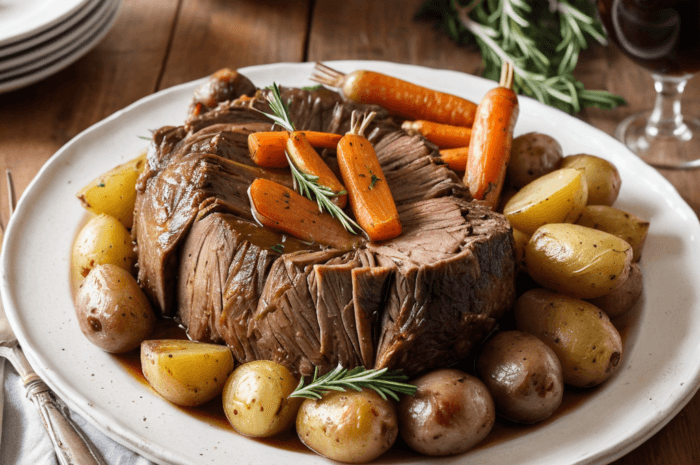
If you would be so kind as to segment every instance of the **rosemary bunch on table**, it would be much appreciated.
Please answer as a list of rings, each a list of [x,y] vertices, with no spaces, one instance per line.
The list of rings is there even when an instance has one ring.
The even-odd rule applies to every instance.
[[[549,105],[571,113],[576,113],[588,106],[610,109],[626,103],[623,98],[605,91],[585,89],[583,84],[573,76],[580,52],[594,42],[606,45],[606,35],[597,16],[595,3],[586,0],[427,0],[415,17],[436,20],[439,28],[447,32],[452,39],[461,44],[472,43],[479,47],[485,67],[483,76],[498,81],[503,60],[511,62],[514,68],[514,90]]]
[[[332,202],[330,198],[348,194],[346,191],[335,192],[327,186],[318,183],[319,177],[301,171],[284,151],[292,173],[296,189],[301,195],[317,202],[320,211],[326,210],[331,216],[339,220],[345,229],[353,234],[364,233],[363,229],[338,206]],[[277,125],[291,132],[295,131],[294,125],[290,118],[288,110],[282,99],[278,85],[274,83],[268,88],[270,92],[267,98],[272,114],[263,113]]]

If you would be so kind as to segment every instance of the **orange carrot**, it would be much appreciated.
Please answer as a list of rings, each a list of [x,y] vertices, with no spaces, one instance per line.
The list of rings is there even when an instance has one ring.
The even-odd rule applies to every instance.
[[[402,125],[402,129],[411,134],[420,134],[441,149],[448,149],[468,146],[470,142],[472,132],[472,128],[442,124],[424,120],[418,120],[414,121],[405,121]]]
[[[513,132],[519,111],[517,94],[512,90],[513,80],[513,69],[510,63],[504,61],[499,87],[490,90],[481,101],[477,110],[469,150],[464,182],[469,188],[472,196],[476,199],[485,201],[492,208],[496,208],[505,178],[506,170],[509,161],[513,136]]]
[[[441,160],[448,164],[448,165],[452,170],[457,171],[464,172],[466,169],[469,151],[469,146],[465,147],[461,147],[457,148],[445,149],[439,151]]]
[[[317,183],[330,189],[335,193],[346,192],[345,188],[337,178],[333,172],[321,158],[305,136],[303,132],[297,131],[287,134],[286,151],[290,158],[298,170],[305,174],[317,177]],[[331,198],[332,202],[342,209],[347,205],[347,195],[338,195]]]
[[[269,180],[258,178],[250,186],[248,192],[254,217],[263,226],[279,232],[286,233],[305,241],[313,242],[343,250],[350,250],[359,245],[361,239],[345,230],[341,223],[326,212],[321,212],[316,203],[298,194],[293,190]]]
[[[311,80],[339,89],[345,98],[364,104],[376,104],[385,108],[391,113],[407,119],[426,120],[459,126],[471,127],[473,123],[477,105],[473,102],[453,95],[433,90],[376,72],[359,70],[346,75],[330,68],[320,63],[316,63],[315,74],[311,75]]]
[[[287,140],[287,132],[283,131],[272,131],[268,132],[263,132],[251,133],[248,138],[248,145],[251,158],[257,165],[265,167],[279,168],[288,166],[284,151]],[[338,134],[310,131],[303,131],[311,146],[318,148],[326,148],[335,149],[339,140],[342,136]]]
[[[390,239],[398,236],[401,232],[401,222],[391,193],[372,145],[363,135],[364,131],[374,116],[374,111],[360,121],[359,113],[355,111],[352,115],[351,124],[351,129],[341,140],[338,145],[337,156],[338,163],[344,182],[347,187],[351,207],[357,221],[372,241],[378,241]]]

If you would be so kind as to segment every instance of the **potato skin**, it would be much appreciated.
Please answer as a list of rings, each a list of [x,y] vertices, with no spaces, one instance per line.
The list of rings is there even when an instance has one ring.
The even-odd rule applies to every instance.
[[[498,333],[486,343],[477,361],[477,368],[497,407],[506,418],[522,423],[531,424],[548,418],[560,405],[563,397],[564,387],[561,364],[553,351],[535,336],[519,331],[506,331]]]
[[[192,407],[202,405],[217,396],[223,388],[225,382],[234,365],[233,356],[229,348],[223,345],[203,343],[189,340],[176,340],[162,339],[144,341],[141,345],[141,361],[143,374],[153,389],[168,401],[180,406]]]
[[[579,170],[584,175],[588,188],[588,205],[612,205],[618,197],[621,185],[621,179],[617,168],[610,162],[597,156],[586,154],[569,155],[563,158],[560,165],[560,169],[566,168]]]
[[[375,459],[391,448],[398,434],[398,421],[395,407],[392,401],[383,399],[373,390],[365,389],[361,391],[331,392],[319,400],[305,399],[299,410],[296,421],[296,427],[299,438],[308,447],[317,453],[333,460],[349,463],[365,463]]]
[[[455,369],[441,369],[427,373],[412,381],[417,387],[417,393],[413,396],[404,396],[398,406],[400,435],[410,447],[420,453],[433,456],[453,455],[465,452],[485,438],[495,423],[495,409],[492,397],[484,384],[477,378]]]
[[[535,180],[516,193],[506,204],[503,209],[503,213],[514,228],[531,235],[541,226],[550,223],[572,223],[576,221],[586,204],[587,200],[587,185],[580,171],[564,169],[554,171]]]
[[[590,299],[589,302],[601,309],[612,319],[622,315],[631,309],[635,304],[641,295],[643,288],[643,277],[639,267],[635,262],[631,266],[629,276],[621,286],[610,294],[594,299]]]
[[[601,383],[607,379],[621,366],[622,346],[621,337],[604,312],[588,302],[543,289],[534,289],[523,294],[516,303],[515,308],[516,325],[518,329],[536,336],[552,349],[561,363],[564,383],[578,387],[590,387]]]
[[[146,153],[139,157],[124,164],[118,166],[100,176],[88,184],[78,192],[77,196],[85,208],[95,214],[107,214],[113,216],[121,222],[126,228],[131,229],[133,222],[133,213],[136,196],[135,186],[138,178],[146,165]]]
[[[538,178],[553,171],[557,168],[563,157],[562,147],[555,139],[542,133],[530,132],[514,139],[512,144],[510,161],[507,170],[508,183],[517,189],[521,188]]]
[[[136,260],[136,256],[129,231],[115,218],[104,213],[91,218],[83,227],[76,238],[72,253],[72,262],[83,278],[96,266],[103,264],[113,264],[131,272]]]
[[[629,273],[632,257],[632,249],[628,243],[613,235],[600,231],[573,224],[550,224],[540,227],[530,239],[526,247],[525,260],[529,275],[542,286],[571,296],[586,299],[596,298],[611,293],[625,281]]]
[[[628,242],[633,247],[633,262],[639,261],[646,238],[650,223],[630,213],[609,206],[601,205],[588,205],[583,211],[576,222],[577,224],[610,233]]]
[[[236,430],[242,434],[253,437],[267,437],[275,435],[293,426],[302,398],[288,398],[299,382],[289,371],[286,367],[270,361],[260,360],[241,365],[232,373],[226,382],[223,392],[223,400],[224,410],[229,421]]]
[[[131,274],[116,265],[107,264],[94,267],[79,289],[76,298],[76,314],[81,331],[93,344],[108,352],[121,353],[130,351],[138,347],[153,331],[155,324],[155,316],[148,300]]]
[[[527,272],[525,257],[526,252],[525,252],[527,244],[529,241],[531,236],[518,230],[514,228],[513,231],[514,242],[515,246],[514,251],[514,256],[516,268],[517,272]]]

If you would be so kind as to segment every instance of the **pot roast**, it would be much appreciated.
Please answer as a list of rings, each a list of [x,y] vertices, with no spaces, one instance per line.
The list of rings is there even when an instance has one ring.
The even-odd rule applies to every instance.
[[[336,367],[401,368],[409,375],[458,362],[495,327],[496,319],[513,304],[515,272],[511,228],[503,216],[472,200],[460,179],[436,158],[435,148],[419,136],[408,136],[385,110],[344,101],[337,93],[324,89],[281,89],[296,129],[346,133],[353,109],[370,109],[378,113],[368,131],[399,212],[404,231],[399,237],[382,243],[365,242],[350,252],[308,244],[258,226],[254,221],[246,189],[255,178],[265,178],[292,187],[289,171],[257,168],[248,155],[247,134],[271,129],[270,120],[254,108],[269,109],[248,79],[235,72],[219,73],[197,91],[185,125],[155,130],[148,154],[148,168],[139,180],[133,232],[138,247],[139,281],[155,308],[164,316],[178,319],[193,340],[228,344],[239,363],[265,358],[287,366],[294,374],[311,375],[317,366],[322,374]],[[322,153],[331,168],[338,168],[332,150]]]

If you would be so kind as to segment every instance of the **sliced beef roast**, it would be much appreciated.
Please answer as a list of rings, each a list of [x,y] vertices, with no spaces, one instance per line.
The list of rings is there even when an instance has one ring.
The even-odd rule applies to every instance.
[[[255,96],[213,104],[212,99],[229,99],[231,94],[212,91],[216,83],[209,82],[195,97],[190,118],[183,127],[166,127],[155,132],[149,155],[149,168],[139,181],[134,231],[138,246],[140,283],[161,314],[178,318],[193,340],[227,343],[240,363],[260,359],[274,360],[303,375],[329,371],[338,365],[401,368],[412,374],[452,363],[466,356],[471,348],[494,328],[496,320],[514,301],[514,268],[511,229],[503,217],[469,198],[468,191],[456,174],[437,161],[433,147],[419,137],[406,135],[383,108],[370,107],[379,113],[368,130],[403,223],[403,235],[382,243],[364,243],[352,252],[318,248],[262,228],[253,223],[246,189],[257,176],[291,185],[288,173],[254,167],[248,155],[246,139],[250,132],[270,129],[270,122],[256,110],[270,111],[261,90]],[[337,93],[326,90],[281,89],[297,129],[344,133],[349,129],[351,110],[369,108],[342,100]],[[333,150],[322,153],[331,167],[336,166]]]

